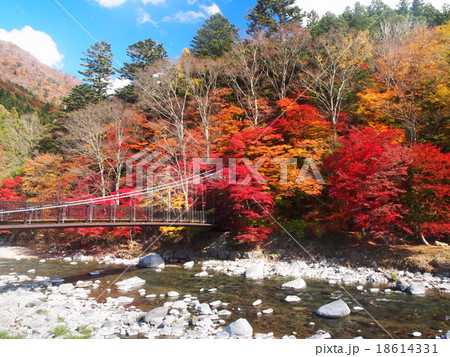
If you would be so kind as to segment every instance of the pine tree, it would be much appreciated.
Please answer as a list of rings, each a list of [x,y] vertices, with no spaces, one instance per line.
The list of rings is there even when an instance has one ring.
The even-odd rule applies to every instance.
[[[239,39],[238,31],[234,25],[229,22],[229,20],[220,13],[216,13],[206,20],[201,29],[199,29],[191,42],[191,51],[196,57],[205,58],[205,57],[212,58],[217,58],[223,56],[224,53],[230,51],[233,43]]]
[[[102,96],[97,93],[90,85],[85,83],[76,86],[72,89],[68,96],[64,98],[62,102],[65,107],[64,110],[68,112],[80,109],[84,109],[88,104],[95,104],[102,100]]]
[[[266,31],[270,34],[277,31],[280,26],[292,21],[300,21],[303,15],[301,9],[295,5],[296,1],[294,0],[257,0],[257,3],[253,9],[245,17],[249,22],[247,33],[249,34],[253,34],[259,31]]]
[[[167,53],[164,48],[162,44],[159,44],[151,39],[146,39],[146,40],[138,42],[132,45],[127,48],[127,56],[131,58],[131,62],[127,63],[124,63],[123,67],[121,71],[124,77],[133,80],[135,75],[138,71],[146,66],[150,65],[156,61],[160,59],[167,58]]]
[[[111,51],[111,45],[107,42],[102,40],[101,42],[97,42],[93,45],[85,52],[82,54],[87,57],[81,59],[84,63],[80,64],[87,69],[84,71],[79,71],[80,74],[84,76],[83,81],[91,84],[96,93],[100,95],[105,96],[110,77],[115,73],[113,66],[113,55]]]

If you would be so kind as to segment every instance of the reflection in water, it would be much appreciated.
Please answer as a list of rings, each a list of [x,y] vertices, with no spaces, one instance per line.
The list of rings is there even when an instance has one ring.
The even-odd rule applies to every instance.
[[[387,338],[386,333],[363,311],[352,310],[358,304],[337,286],[321,282],[307,281],[307,287],[299,292],[280,290],[280,286],[291,278],[274,278],[261,281],[250,281],[242,277],[231,277],[213,272],[213,278],[193,278],[199,269],[188,270],[170,266],[159,273],[146,269],[129,268],[118,281],[135,276],[146,280],[146,284],[126,293],[118,292],[113,285],[111,294],[102,294],[100,302],[108,296],[115,297],[125,295],[136,298],[132,305],[146,311],[163,304],[168,298],[145,299],[138,294],[137,290],[144,288],[147,294],[164,294],[171,290],[177,290],[181,296],[189,294],[207,303],[217,300],[228,303],[227,309],[233,314],[225,319],[230,323],[240,317],[247,318],[256,332],[268,333],[272,331],[277,338],[295,332],[300,339],[311,336],[318,328],[329,332],[333,338],[352,338],[358,336],[366,338]],[[361,306],[367,309],[388,332],[397,338],[410,338],[413,331],[421,331],[424,338],[432,338],[450,329],[450,296],[433,291],[422,297],[395,293],[362,293],[356,290],[355,286],[349,286],[345,288],[354,296]],[[12,271],[32,277],[36,275],[63,278],[68,282],[75,282],[79,280],[101,280],[100,288],[92,292],[92,296],[97,297],[124,271],[125,267],[99,265],[95,263],[72,265],[66,262],[50,261],[39,263],[35,260],[25,261],[12,261],[2,260],[0,264],[0,275],[7,274]],[[351,315],[343,319],[333,320],[316,316],[315,312],[320,306],[338,298],[343,298],[352,309]],[[302,300],[297,303],[286,303],[284,300],[287,295],[298,295]],[[99,276],[88,276],[87,272],[103,269],[107,271]],[[257,312],[272,308],[273,314],[257,317]],[[253,307],[252,302],[260,298],[263,304]],[[27,274],[29,269],[36,269],[36,274]],[[211,288],[218,288],[214,294],[207,291]],[[199,291],[204,287],[204,292]]]

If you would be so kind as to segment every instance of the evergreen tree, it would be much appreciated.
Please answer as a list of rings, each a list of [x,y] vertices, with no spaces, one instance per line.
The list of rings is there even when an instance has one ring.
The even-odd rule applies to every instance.
[[[123,67],[121,71],[124,77],[128,79],[133,80],[135,75],[138,71],[146,66],[150,65],[156,61],[160,59],[167,58],[167,53],[164,48],[162,44],[159,44],[151,39],[146,39],[146,40],[138,42],[132,45],[127,48],[127,56],[131,58],[131,62],[127,63],[124,63]]]
[[[68,96],[64,98],[62,102],[65,107],[64,110],[68,112],[76,110],[85,108],[89,104],[95,104],[102,100],[102,96],[97,93],[89,84],[82,84],[74,87],[71,91]]]
[[[301,21],[303,15],[301,9],[295,5],[296,0],[257,0],[255,7],[248,12],[250,13],[244,17],[249,21],[247,33],[249,34],[253,34],[259,31],[268,31],[268,35],[275,32],[279,29],[279,27],[291,21]]]
[[[199,29],[191,42],[191,51],[196,57],[205,58],[205,57],[212,58],[217,58],[223,56],[224,53],[230,51],[232,44],[239,39],[238,31],[234,25],[229,22],[229,20],[220,13],[216,13],[206,20],[200,29]]]
[[[97,42],[93,45],[85,52],[82,54],[87,57],[81,59],[84,63],[80,64],[87,69],[84,71],[79,71],[80,74],[84,76],[83,81],[91,84],[92,87],[96,93],[102,96],[106,96],[106,89],[109,83],[109,79],[115,72],[113,65],[113,55],[111,51],[111,45],[105,41]]]

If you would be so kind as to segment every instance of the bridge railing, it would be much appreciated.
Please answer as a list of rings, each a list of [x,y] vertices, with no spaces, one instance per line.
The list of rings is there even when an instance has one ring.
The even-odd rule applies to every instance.
[[[74,222],[97,223],[143,222],[165,222],[194,223],[213,223],[213,218],[211,213],[203,211],[176,209],[166,209],[163,207],[143,206],[107,204],[98,204],[86,203],[73,205],[69,203],[65,204],[64,203],[58,204],[47,202],[29,202],[7,201],[0,201],[0,225],[10,223],[21,224],[54,223],[58,224]]]

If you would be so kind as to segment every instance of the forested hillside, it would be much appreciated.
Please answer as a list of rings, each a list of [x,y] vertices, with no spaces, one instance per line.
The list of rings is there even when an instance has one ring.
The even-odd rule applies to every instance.
[[[41,63],[29,53],[10,42],[0,41],[0,79],[5,82],[9,81],[25,88],[28,92],[33,94],[38,100],[47,102],[53,105],[59,105],[61,101],[75,85],[79,84],[79,80],[72,76],[59,71]]]
[[[380,0],[374,0],[370,6],[355,5],[339,16],[328,13],[320,18],[314,12],[306,14],[291,1],[258,0],[247,16],[247,37],[239,38],[237,29],[220,13],[208,17],[175,65],[170,62],[162,45],[148,38],[129,46],[127,53],[129,60],[117,74],[131,80],[131,84],[110,97],[106,93],[108,79],[115,74],[111,45],[105,41],[95,43],[83,54],[81,75],[84,83],[75,87],[63,101],[66,109],[51,126],[32,114],[15,115],[12,108],[0,109],[0,158],[9,177],[0,184],[1,199],[55,201],[103,196],[136,189],[140,183],[127,175],[126,164],[133,155],[143,150],[164,155],[166,164],[149,184],[154,185],[188,178],[194,174],[194,158],[223,160],[223,177],[175,192],[170,197],[173,208],[186,208],[199,203],[188,199],[187,191],[194,189],[197,195],[209,198],[220,229],[231,231],[242,242],[262,242],[281,225],[298,240],[319,240],[324,237],[339,237],[359,242],[375,242],[380,244],[449,241],[449,190],[450,26],[448,8],[438,10],[417,0],[410,5],[404,0],[393,10]],[[78,230],[87,240],[126,237],[128,230]],[[151,205],[160,196],[123,204]],[[211,170],[213,160],[201,170]]]

